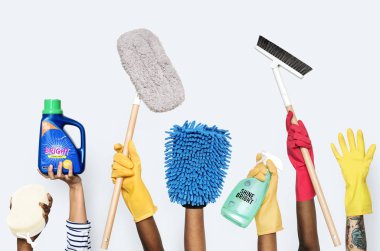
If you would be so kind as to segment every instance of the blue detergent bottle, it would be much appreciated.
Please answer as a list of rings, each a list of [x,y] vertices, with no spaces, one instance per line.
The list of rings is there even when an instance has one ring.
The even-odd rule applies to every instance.
[[[38,165],[39,169],[43,174],[47,174],[49,165],[53,165],[53,170],[56,175],[59,163],[62,162],[62,174],[68,174],[69,168],[71,165],[74,174],[81,174],[85,168],[85,131],[83,126],[78,122],[64,116],[61,107],[61,100],[55,99],[46,99],[44,102],[44,107],[40,130],[39,152]],[[80,130],[80,137],[81,139],[80,148],[77,148],[67,133],[64,129],[64,125],[70,125],[76,127]]]
[[[247,178],[240,181],[235,187],[232,191],[223,205],[221,210],[221,214],[227,219],[233,223],[245,229],[251,222],[257,213],[261,206],[264,199],[269,186],[271,175],[268,171],[263,182],[255,178]],[[266,164],[267,159],[271,159],[278,169],[282,171],[282,163],[278,158],[271,154],[267,152],[262,152],[263,159],[255,164],[262,162]]]

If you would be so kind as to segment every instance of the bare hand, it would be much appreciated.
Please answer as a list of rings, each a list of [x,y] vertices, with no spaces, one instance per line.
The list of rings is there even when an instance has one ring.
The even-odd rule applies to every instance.
[[[62,162],[60,162],[58,166],[57,173],[56,175],[54,174],[53,169],[53,165],[50,165],[48,169],[48,175],[45,175],[38,169],[39,172],[44,178],[52,180],[61,180],[68,184],[70,188],[72,188],[78,185],[81,185],[81,178],[78,176],[73,174],[73,171],[72,166],[70,166],[68,167],[69,171],[69,173],[65,175],[62,172]]]
[[[39,201],[39,206],[42,208],[43,212],[43,214],[42,214],[46,224],[48,223],[48,217],[51,210],[52,205],[53,203],[53,199],[52,197],[48,192],[47,196],[48,200],[48,204],[47,204],[40,202]],[[39,235],[38,233],[38,235],[31,237],[32,241],[35,241]],[[10,209],[12,209],[12,198],[10,201]]]

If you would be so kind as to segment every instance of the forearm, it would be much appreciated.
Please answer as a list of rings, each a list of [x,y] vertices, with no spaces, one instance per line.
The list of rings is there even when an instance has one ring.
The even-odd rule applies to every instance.
[[[69,221],[77,223],[87,223],[87,218],[85,205],[85,201],[83,188],[82,183],[78,183],[78,184],[71,186],[70,187],[69,196],[70,194],[70,206]]]
[[[17,251],[33,251],[33,249],[29,243],[24,239],[17,238]]]
[[[162,251],[164,250],[159,232],[157,226],[153,217],[148,218],[136,223],[137,230],[144,250],[147,251]]]
[[[363,214],[359,216],[350,216],[346,218],[346,250],[349,251],[360,251],[367,250],[367,245],[365,229],[364,220]]]
[[[258,251],[277,251],[276,233],[271,233],[273,234],[260,235],[258,238]]]
[[[206,249],[205,233],[204,224],[204,218],[203,209],[192,209],[186,208],[185,217],[185,251],[205,251]]]
[[[299,251],[320,251],[317,229],[317,225],[316,214],[315,208],[314,199],[312,199],[307,201],[297,202],[296,206],[297,210],[297,223],[299,243]]]

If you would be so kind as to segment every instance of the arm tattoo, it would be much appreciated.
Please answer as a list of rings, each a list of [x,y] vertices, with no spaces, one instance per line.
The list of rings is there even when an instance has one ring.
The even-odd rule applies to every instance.
[[[366,250],[367,246],[365,229],[363,216],[353,216],[351,217],[347,217],[346,222],[346,250],[348,251],[361,250]]]

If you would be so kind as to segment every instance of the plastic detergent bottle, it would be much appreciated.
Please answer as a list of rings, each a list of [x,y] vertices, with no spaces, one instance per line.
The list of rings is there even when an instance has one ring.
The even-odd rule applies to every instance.
[[[62,162],[62,173],[67,174],[71,165],[74,174],[79,174],[83,172],[85,168],[85,131],[83,126],[78,122],[64,116],[61,107],[61,101],[57,99],[46,99],[44,102],[44,108],[41,122],[40,133],[38,167],[43,174],[47,174],[49,165],[53,165],[53,170],[56,175],[59,163]],[[64,125],[70,125],[79,128],[81,141],[80,148],[76,148],[72,140],[64,129]]]
[[[261,181],[255,178],[247,178],[240,181],[235,187],[232,191],[223,205],[221,210],[221,214],[230,221],[239,226],[244,228],[248,226],[251,222],[260,208],[265,196],[268,189],[271,175],[269,171],[268,171],[265,177],[265,181]],[[282,164],[280,160],[276,157],[271,154],[266,152],[262,152],[263,159],[255,164],[262,162],[266,165],[266,160],[271,159],[278,169],[282,170]]]

